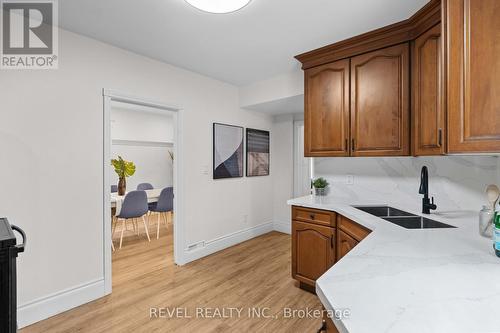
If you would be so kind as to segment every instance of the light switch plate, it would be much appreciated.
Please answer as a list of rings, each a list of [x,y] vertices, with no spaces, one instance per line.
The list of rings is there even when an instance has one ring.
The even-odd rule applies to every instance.
[[[354,175],[347,175],[346,180],[346,184],[349,185],[353,185],[354,183]]]

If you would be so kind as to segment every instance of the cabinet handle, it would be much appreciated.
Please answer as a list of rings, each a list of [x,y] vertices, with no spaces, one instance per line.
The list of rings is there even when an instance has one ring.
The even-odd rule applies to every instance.
[[[355,151],[355,141],[354,137],[351,141],[352,149],[352,151]]]
[[[349,150],[348,144],[348,140],[346,137],[345,142],[345,150]]]
[[[442,145],[442,130],[440,127],[438,130],[438,146],[441,147]]]
[[[322,322],[322,325],[316,333],[319,333],[326,332],[327,328],[326,322],[324,319]]]
[[[330,238],[330,242],[331,248],[334,248],[334,235],[332,234]]]

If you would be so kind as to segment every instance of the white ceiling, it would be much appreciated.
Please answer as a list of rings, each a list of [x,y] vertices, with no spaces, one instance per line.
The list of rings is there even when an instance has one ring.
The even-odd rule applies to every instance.
[[[199,11],[181,0],[64,0],[59,2],[60,25],[64,28],[152,58],[156,59],[240,86],[245,85],[299,68],[299,64],[293,56],[409,17],[429,0],[254,0],[242,10],[231,14],[210,14]]]

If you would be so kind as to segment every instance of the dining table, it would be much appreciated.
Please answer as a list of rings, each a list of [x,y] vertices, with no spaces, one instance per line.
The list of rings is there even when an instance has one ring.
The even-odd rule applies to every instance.
[[[128,192],[125,193],[125,195],[121,196],[117,194],[119,193],[114,192],[116,193],[111,193],[110,199],[112,211],[112,215],[119,215],[124,200],[126,195]],[[162,189],[152,189],[150,190],[145,190],[147,197],[148,203],[157,202],[160,196]]]

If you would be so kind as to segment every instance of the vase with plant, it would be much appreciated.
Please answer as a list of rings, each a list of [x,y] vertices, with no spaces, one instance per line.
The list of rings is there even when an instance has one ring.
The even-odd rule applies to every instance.
[[[330,184],[322,177],[321,177],[312,181],[312,186],[313,186],[315,190],[315,194],[319,196],[325,196],[326,194],[327,186]]]
[[[136,172],[136,167],[134,163],[129,161],[124,160],[121,156],[118,156],[118,159],[111,159],[111,163],[115,170],[119,178],[118,187],[118,195],[122,196],[125,195],[126,189],[126,178],[131,176]]]

